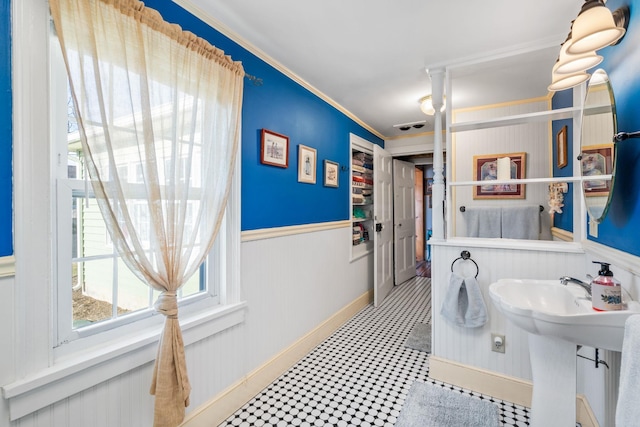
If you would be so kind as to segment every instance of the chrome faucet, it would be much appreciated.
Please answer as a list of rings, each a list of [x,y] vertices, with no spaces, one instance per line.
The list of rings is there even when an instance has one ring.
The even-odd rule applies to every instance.
[[[591,284],[569,276],[564,276],[559,279],[561,283],[561,284],[566,286],[568,282],[574,283],[582,287],[588,294],[590,296],[592,295]],[[591,276],[587,276],[590,278],[591,280]]]

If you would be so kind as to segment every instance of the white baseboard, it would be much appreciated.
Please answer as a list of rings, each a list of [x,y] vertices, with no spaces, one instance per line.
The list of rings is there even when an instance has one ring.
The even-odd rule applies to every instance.
[[[435,356],[429,356],[429,374],[430,378],[510,402],[527,407],[531,406],[533,386],[531,382],[475,367],[463,364]],[[599,427],[599,423],[592,411],[586,396],[579,394],[576,398],[576,411],[577,421],[581,423],[582,427]]]
[[[204,427],[217,426],[230,416],[307,354],[359,311],[368,305],[372,299],[372,291],[368,291],[349,304],[289,347],[285,349],[261,366],[187,416],[180,427]]]

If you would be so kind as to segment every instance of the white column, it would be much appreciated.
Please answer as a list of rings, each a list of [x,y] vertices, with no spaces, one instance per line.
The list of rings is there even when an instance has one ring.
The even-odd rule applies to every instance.
[[[530,358],[533,382],[533,390],[531,408],[531,427],[547,427],[551,426],[566,427],[576,426],[576,378],[577,372],[576,345],[556,337],[539,335],[529,333]]]
[[[442,116],[441,109],[443,105],[443,98],[445,70],[441,68],[427,70],[431,79],[432,89],[432,102],[435,110],[434,117],[434,148],[433,169],[434,173],[432,194],[433,198],[432,237],[435,239],[444,239],[445,235],[444,224],[444,197],[445,193],[444,164],[443,157],[444,147],[442,135]]]

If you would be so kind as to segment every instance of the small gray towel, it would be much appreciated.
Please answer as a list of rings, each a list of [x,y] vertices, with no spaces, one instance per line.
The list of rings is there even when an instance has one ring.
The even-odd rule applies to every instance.
[[[533,206],[528,206],[506,207],[502,208],[502,238],[538,240],[540,236],[540,209],[538,205]]]
[[[638,355],[640,352],[640,315],[633,315],[628,317],[625,323],[625,329],[623,341],[618,401],[616,411],[616,427],[631,427],[638,426],[638,420],[640,420],[640,407],[638,404],[638,396],[640,393],[640,359]]]
[[[455,273],[451,273],[450,281],[441,309],[441,315],[446,319],[459,326],[470,328],[482,327],[486,322],[488,318],[486,306],[477,280],[472,276],[464,278]]]
[[[501,238],[501,208],[497,207],[498,208],[467,208],[463,216],[464,217],[467,230],[467,237],[493,238]]]

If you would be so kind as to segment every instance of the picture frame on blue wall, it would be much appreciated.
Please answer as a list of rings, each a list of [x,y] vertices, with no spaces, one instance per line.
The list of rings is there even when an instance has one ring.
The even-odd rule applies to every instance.
[[[286,136],[266,129],[262,129],[261,134],[261,150],[260,159],[262,164],[266,164],[283,168],[288,168],[289,146],[289,138]]]
[[[568,148],[567,137],[567,130],[568,128],[566,124],[556,135],[556,146],[557,168],[564,168],[568,163],[568,157],[567,152]]]
[[[324,186],[331,187],[339,187],[339,164],[336,162],[324,159]]]
[[[316,172],[317,154],[317,150],[313,148],[300,144],[298,147],[298,182],[304,183],[315,184],[316,182]]]

